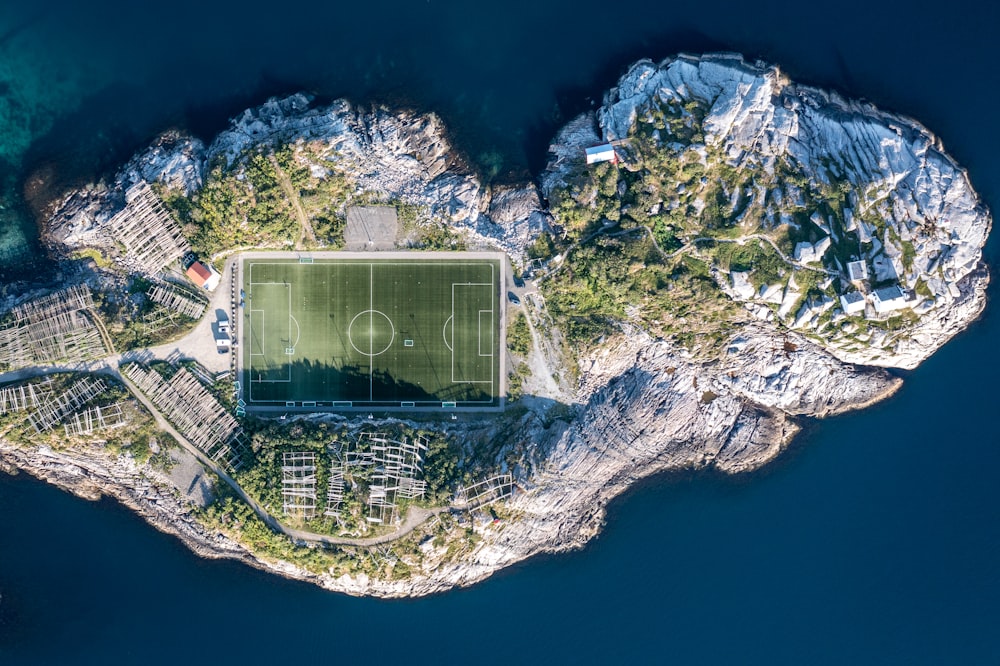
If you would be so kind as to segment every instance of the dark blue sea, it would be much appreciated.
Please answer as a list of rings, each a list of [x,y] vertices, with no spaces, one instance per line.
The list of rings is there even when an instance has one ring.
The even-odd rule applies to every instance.
[[[610,506],[607,529],[582,551],[530,560],[474,587],[415,601],[358,601],[232,564],[199,559],[112,502],[86,503],[28,478],[0,476],[0,664],[310,664],[329,663],[1000,664],[1000,434],[997,430],[1000,310],[991,306],[983,318],[912,374],[895,397],[869,410],[814,423],[768,470],[732,480],[708,473],[653,478]],[[1000,84],[997,4],[973,0],[941,2],[666,2],[385,0],[377,3],[169,2],[51,0],[0,4],[0,252],[9,275],[45,277],[30,210],[61,187],[89,180],[121,161],[161,130],[178,126],[210,138],[232,114],[273,94],[296,91],[437,110],[452,128],[457,145],[499,180],[537,175],[549,140],[558,125],[595,102],[631,60],[685,51],[736,50],[778,63],[796,80],[834,88],[919,119],[941,137],[992,209],[1000,209]],[[996,271],[996,242],[986,252]]]

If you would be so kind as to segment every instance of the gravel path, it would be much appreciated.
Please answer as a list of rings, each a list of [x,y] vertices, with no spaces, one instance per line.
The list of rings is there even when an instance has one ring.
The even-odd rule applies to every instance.
[[[314,231],[301,205],[301,202],[297,192],[287,175],[280,166],[273,154],[269,157],[278,177],[279,183],[284,193],[288,200],[292,205],[301,230],[299,239],[296,248],[302,248],[307,240],[314,247],[318,242]]]

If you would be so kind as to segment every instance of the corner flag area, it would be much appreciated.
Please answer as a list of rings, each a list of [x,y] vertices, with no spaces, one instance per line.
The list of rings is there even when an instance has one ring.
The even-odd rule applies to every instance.
[[[500,406],[501,307],[502,265],[499,255],[456,253],[408,253],[373,259],[371,254],[319,253],[307,257],[263,256],[242,259],[242,286],[245,296],[241,315],[240,392],[248,408],[403,408],[426,407],[496,408]]]

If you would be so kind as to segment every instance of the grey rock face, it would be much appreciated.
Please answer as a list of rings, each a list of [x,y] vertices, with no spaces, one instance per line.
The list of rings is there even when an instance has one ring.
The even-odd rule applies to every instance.
[[[442,220],[478,238],[481,243],[494,246],[507,252],[515,263],[523,263],[526,244],[548,226],[548,216],[533,185],[495,190],[483,185],[458,156],[448,141],[445,129],[437,116],[391,111],[383,107],[357,108],[344,101],[335,102],[328,107],[311,108],[307,96],[296,95],[282,100],[273,100],[234,119],[232,129],[220,135],[207,150],[207,162],[222,158],[229,164],[250,147],[263,143],[305,141],[325,145],[330,163],[350,174],[360,189],[426,208],[432,218]]]

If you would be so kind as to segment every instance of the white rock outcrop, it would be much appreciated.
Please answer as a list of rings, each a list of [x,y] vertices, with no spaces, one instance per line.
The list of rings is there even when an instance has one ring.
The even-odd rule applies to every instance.
[[[880,243],[871,250],[877,280],[903,279],[903,288],[914,290],[920,282],[933,292],[933,302],[925,306],[917,323],[882,349],[831,342],[829,351],[846,362],[912,369],[980,314],[985,305],[988,274],[981,254],[993,220],[972,187],[966,172],[944,151],[938,139],[916,120],[883,112],[869,104],[845,99],[838,94],[792,83],[776,67],[748,63],[736,54],[683,55],[657,63],[647,60],[634,64],[609,93],[600,110],[573,121],[557,140],[580,143],[591,138],[578,128],[597,125],[599,141],[627,138],[637,119],[654,104],[696,101],[708,107],[703,123],[705,145],[716,147],[733,167],[774,169],[780,159],[795,165],[815,183],[850,182],[854,206],[842,210],[846,230],[858,229],[861,243]],[[830,244],[829,236],[811,247],[804,243],[796,248],[796,258],[805,263],[818,261]],[[542,180],[544,189],[559,184],[569,169],[565,160],[554,159]],[[860,213],[876,217],[885,225],[881,244],[872,234],[871,223],[857,219]],[[896,238],[912,247],[909,270],[903,265],[901,249],[889,238]],[[569,150],[564,145],[553,152],[558,156]]]

